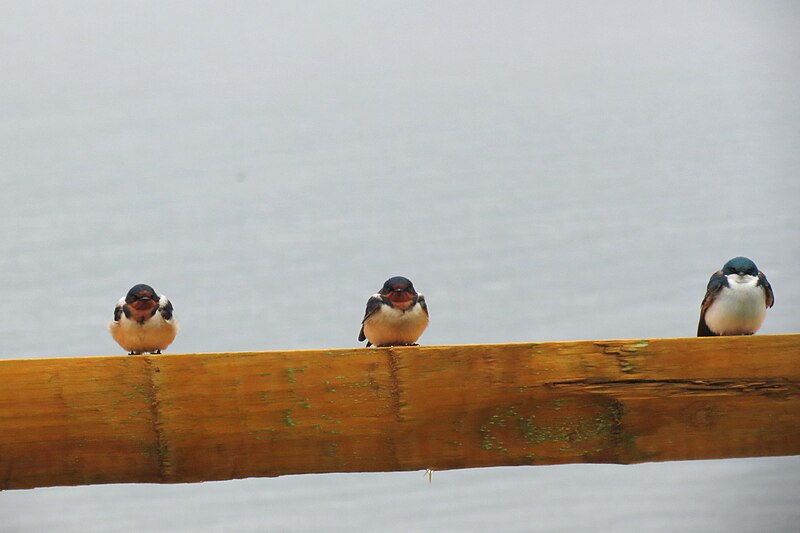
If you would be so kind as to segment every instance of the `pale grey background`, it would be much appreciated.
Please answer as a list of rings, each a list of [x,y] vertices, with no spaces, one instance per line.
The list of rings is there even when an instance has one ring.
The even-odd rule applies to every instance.
[[[390,275],[408,275],[429,300],[432,319],[424,344],[692,336],[708,276],[733,255],[748,255],[767,273],[777,295],[762,334],[800,331],[800,36],[800,4],[792,1],[560,2],[0,2],[0,268],[3,286],[0,358],[122,354],[105,329],[116,300],[136,282],[148,282],[172,299],[183,328],[170,352],[255,350],[354,346],[366,299]],[[0,492],[0,530],[12,532],[257,531],[795,531],[800,517],[800,458],[775,458],[630,466],[587,465],[438,472],[430,486],[422,473],[300,476],[178,486],[127,485]]]

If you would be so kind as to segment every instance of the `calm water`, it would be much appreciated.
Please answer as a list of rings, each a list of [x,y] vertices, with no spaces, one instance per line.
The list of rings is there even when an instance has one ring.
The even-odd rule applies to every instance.
[[[800,332],[800,37],[800,6],[794,2],[672,2],[667,9],[636,2],[308,2],[304,3],[86,2],[4,2],[0,22],[0,184],[0,258],[5,306],[0,323],[0,358],[121,354],[105,329],[116,300],[135,282],[148,282],[172,299],[183,328],[171,352],[221,351],[355,346],[365,300],[390,275],[406,274],[427,297],[432,319],[424,344],[692,336],[708,276],[733,255],[748,255],[767,273],[777,296],[762,333]],[[794,531],[800,517],[800,457],[628,466],[588,465],[437,472],[430,486],[422,473],[323,475],[170,486],[125,485],[0,492],[1,531],[424,531]]]

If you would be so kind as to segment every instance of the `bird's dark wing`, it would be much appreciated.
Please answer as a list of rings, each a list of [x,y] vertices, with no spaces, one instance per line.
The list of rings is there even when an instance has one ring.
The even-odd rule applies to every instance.
[[[774,304],[774,294],[770,284],[766,277],[763,273],[759,271],[758,276],[758,281],[757,285],[763,287],[765,292],[766,298],[766,307],[771,308]]]
[[[706,323],[704,318],[704,314],[701,314],[698,325],[697,337],[701,337],[714,336],[718,336],[718,334],[710,330]]]
[[[123,313],[123,305],[119,303],[115,306],[114,313],[114,321],[118,323],[121,318]]]
[[[366,338],[364,333],[364,329],[363,325],[365,321],[377,311],[384,303],[382,297],[376,294],[370,297],[367,302],[366,307],[365,313],[364,317],[362,321],[362,326],[358,338],[359,342],[363,342]]]
[[[705,321],[705,313],[712,303],[717,294],[723,289],[721,288],[728,286],[728,282],[726,277],[721,270],[712,275],[707,286],[707,291],[702,302],[697,337],[710,336],[718,335],[709,329]]]
[[[424,297],[421,293],[420,295],[419,293],[417,301],[421,306],[426,315],[429,316],[429,313],[427,305]]]
[[[173,315],[173,306],[168,299],[165,304],[160,306],[159,310],[164,320],[168,320],[172,319]]]

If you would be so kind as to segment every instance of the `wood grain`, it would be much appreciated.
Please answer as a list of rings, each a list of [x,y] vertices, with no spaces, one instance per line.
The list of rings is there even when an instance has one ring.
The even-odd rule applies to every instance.
[[[596,341],[445,346],[10,360],[0,362],[0,489],[121,482],[174,483],[302,473],[384,471],[589,462],[619,463],[800,454],[800,334],[740,337]]]

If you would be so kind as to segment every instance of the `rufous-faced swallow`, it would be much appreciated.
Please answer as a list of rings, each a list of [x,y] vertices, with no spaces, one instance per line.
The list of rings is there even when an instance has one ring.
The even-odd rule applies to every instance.
[[[753,261],[745,257],[736,257],[726,262],[722,269],[712,275],[707,286],[707,291],[702,302],[697,336],[743,335],[752,335],[760,328],[765,318],[767,308],[773,307],[774,297],[772,288],[765,275],[757,267]]]
[[[178,333],[178,326],[173,316],[173,306],[167,297],[163,295],[159,296],[150,285],[142,284],[137,284],[128,291],[127,295],[119,300],[114,309],[114,319],[109,325],[109,329],[115,341],[131,355],[146,353],[153,353],[158,354],[172,343]]]
[[[423,295],[416,292],[411,281],[403,276],[396,276],[387,280],[380,291],[369,298],[366,305],[366,309],[358,339],[361,343],[367,339],[367,347],[374,345],[379,347],[386,346],[414,345],[427,327],[429,319],[428,309]]]

